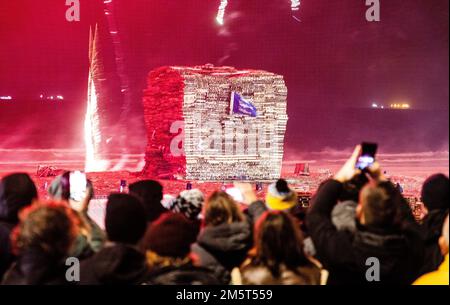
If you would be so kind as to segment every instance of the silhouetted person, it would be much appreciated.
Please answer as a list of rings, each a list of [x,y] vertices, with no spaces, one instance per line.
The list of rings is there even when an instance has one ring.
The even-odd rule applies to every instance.
[[[424,235],[425,248],[425,254],[424,265],[421,271],[422,274],[436,270],[443,261],[444,257],[441,252],[439,245],[439,240],[441,236],[442,229],[444,222],[449,210],[449,202],[450,198],[449,193],[449,178],[442,174],[438,174],[430,177],[424,182],[421,193],[422,201],[426,210],[426,215],[423,220],[421,228]]]
[[[69,256],[69,252],[74,242],[78,232],[77,219],[71,209],[63,203],[57,202],[44,202],[32,206],[25,210],[23,217],[12,236],[13,243],[17,252],[18,258],[9,271],[5,275],[3,284],[10,285],[59,285],[70,284],[66,278],[66,274],[67,268],[65,264],[65,259]]]
[[[140,284],[146,277],[148,270],[144,254],[138,246],[139,241],[141,240],[147,228],[147,223],[144,206],[138,198],[134,196],[126,194],[111,194],[108,198],[106,209],[105,222],[105,227],[108,238],[108,241],[104,248],[92,257],[82,262],[80,276],[82,285],[87,284],[93,285],[106,284]]]
[[[28,174],[18,173],[5,176],[0,182],[0,281],[6,271],[14,260],[14,256],[11,250],[10,236],[12,229],[19,223],[18,215],[19,211],[25,207],[29,206],[38,197],[36,187]]]

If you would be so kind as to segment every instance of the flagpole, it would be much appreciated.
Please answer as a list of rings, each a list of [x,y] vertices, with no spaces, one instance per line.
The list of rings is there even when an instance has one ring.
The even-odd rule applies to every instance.
[[[235,94],[234,93],[236,92],[232,91],[231,94],[231,100],[230,111],[230,115],[232,115],[234,110],[234,98]]]

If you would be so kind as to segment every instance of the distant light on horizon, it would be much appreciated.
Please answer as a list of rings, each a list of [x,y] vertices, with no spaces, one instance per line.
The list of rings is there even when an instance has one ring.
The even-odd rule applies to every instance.
[[[42,100],[64,100],[64,96],[60,95],[53,95],[47,96],[43,94],[42,94],[38,97]]]
[[[412,107],[407,103],[395,103],[390,105],[390,108],[395,109],[409,109]]]

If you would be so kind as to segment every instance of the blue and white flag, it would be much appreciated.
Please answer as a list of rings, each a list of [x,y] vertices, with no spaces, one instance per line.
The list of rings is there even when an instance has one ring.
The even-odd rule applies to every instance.
[[[257,110],[255,106],[249,101],[245,100],[241,95],[235,92],[231,92],[231,105],[230,109],[231,114],[240,114],[249,116],[253,117],[257,117]]]

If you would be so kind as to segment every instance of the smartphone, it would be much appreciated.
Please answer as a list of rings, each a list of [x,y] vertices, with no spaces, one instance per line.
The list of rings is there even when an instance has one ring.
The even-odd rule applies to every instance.
[[[369,143],[365,142],[361,144],[362,148],[362,150],[361,155],[360,155],[356,164],[356,168],[363,170],[369,167],[375,162],[375,158],[378,146],[376,143]]]
[[[75,171],[70,173],[69,179],[70,191],[70,195],[69,199],[74,200],[72,201],[80,202],[86,197],[87,193],[87,181],[86,174],[82,172],[78,171]]]
[[[243,202],[244,200],[244,198],[240,190],[239,189],[234,187],[235,188],[227,188],[225,192],[229,195],[237,202]]]

